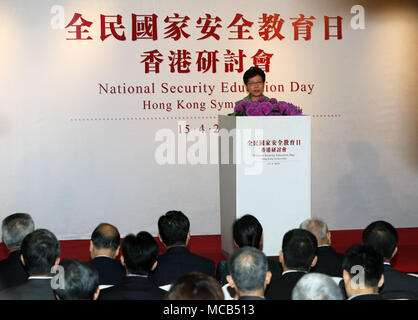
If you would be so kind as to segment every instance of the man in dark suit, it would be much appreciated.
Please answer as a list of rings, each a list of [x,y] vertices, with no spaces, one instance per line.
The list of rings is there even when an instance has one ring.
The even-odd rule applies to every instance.
[[[337,252],[332,248],[331,243],[331,233],[329,232],[327,224],[319,218],[311,218],[304,221],[300,226],[301,229],[307,230],[311,232],[316,238],[318,242],[317,259],[317,263],[309,272],[313,272],[326,274],[332,277],[342,277],[342,263],[344,255]]]
[[[74,259],[65,259],[60,265],[63,269],[64,273],[64,277],[62,285],[58,282],[57,286],[53,290],[57,300],[97,300],[100,291],[99,286],[99,276],[97,271],[90,263]]]
[[[51,272],[52,267],[59,264],[60,247],[57,239],[53,233],[45,229],[37,229],[25,237],[21,246],[21,260],[29,274],[29,278],[24,284],[6,289],[0,292],[0,300],[55,300],[51,284],[53,280]]]
[[[395,256],[398,250],[397,244],[398,242],[398,234],[395,228],[389,223],[385,221],[375,221],[368,225],[363,232],[362,237],[363,243],[371,245],[374,248],[383,256],[384,266],[384,276],[385,280],[380,292],[383,299],[418,299],[418,278],[406,274],[392,268],[390,264],[391,259]]]
[[[118,284],[109,288],[103,289],[100,294],[100,300],[162,300],[167,293],[149,280],[148,275],[157,265],[157,261],[159,250],[158,244],[152,236],[147,232],[143,231],[138,233],[136,236],[132,234],[126,236],[122,244],[122,252],[121,261],[126,270],[126,277]]]
[[[299,279],[309,271],[311,267],[315,266],[317,259],[316,255],[317,249],[317,241],[314,235],[310,231],[299,229],[294,229],[289,231],[284,235],[282,243],[282,249],[280,252],[279,258],[283,268],[282,276],[278,279],[271,281],[270,286],[266,294],[267,299],[272,300],[291,300],[292,291]]]
[[[189,219],[180,211],[170,211],[159,218],[158,222],[159,238],[168,251],[164,254],[159,256],[157,267],[150,277],[158,286],[170,284],[177,278],[182,275],[189,272],[199,272],[214,276],[215,265],[213,260],[192,253],[186,248],[190,239],[190,231],[189,233],[190,224]]]
[[[228,261],[228,267],[230,271],[230,274],[226,276],[227,280],[231,287],[235,289],[239,300],[265,300],[265,290],[271,279],[272,274],[268,269],[268,264],[267,257],[259,250],[253,247],[242,247],[233,252],[233,253]]]
[[[343,262],[343,280],[346,293],[348,300],[382,300],[382,298],[379,294],[379,288],[384,284],[383,267],[383,258],[372,246],[363,244],[356,244],[347,249]]]
[[[5,218],[2,223],[2,239],[10,253],[8,258],[0,261],[0,291],[10,287],[17,286],[26,282],[28,277],[28,274],[23,265],[20,259],[20,247],[23,240],[29,233],[33,232],[35,228],[33,220],[29,214],[23,213],[15,213]]]
[[[90,244],[90,255],[92,260],[90,262],[97,270],[99,274],[99,285],[114,285],[119,283],[125,278],[125,271],[117,257],[119,253],[120,245],[120,235],[118,229],[113,225],[106,223],[100,223],[92,233]]]

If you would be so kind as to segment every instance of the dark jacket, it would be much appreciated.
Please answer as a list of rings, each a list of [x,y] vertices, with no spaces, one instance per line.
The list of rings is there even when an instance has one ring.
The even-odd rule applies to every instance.
[[[332,277],[342,277],[343,270],[342,268],[342,264],[344,257],[344,255],[337,252],[330,246],[322,246],[317,248],[317,264],[309,271],[311,272],[322,273],[328,275]]]
[[[380,291],[380,293],[383,299],[409,299],[418,300],[418,278],[413,276],[408,275],[400,271],[394,269],[389,265],[385,263],[384,270],[384,283]]]
[[[0,300],[56,300],[52,290],[51,285],[51,278],[41,278],[39,279],[28,279],[27,282],[19,286],[9,288],[0,292]]]
[[[28,276],[29,276],[24,267],[20,259],[20,250],[14,251],[10,253],[9,257],[1,261],[0,262],[0,291],[5,289],[23,284],[27,281]]]
[[[347,300],[383,300],[380,294],[359,294],[361,295],[354,296]]]
[[[178,246],[169,248],[166,253],[159,256],[158,260],[158,264],[154,272],[150,274],[150,279],[159,286],[170,284],[180,276],[186,273],[193,272],[200,272],[214,277],[215,265],[213,260],[192,253],[185,247]]]
[[[119,260],[113,259],[109,257],[101,256],[93,259],[90,262],[91,265],[96,268],[99,274],[99,285],[115,285],[121,282],[126,276],[126,272],[124,268],[121,264]]]
[[[270,282],[270,286],[266,292],[266,298],[269,300],[291,300],[292,293],[293,289],[300,278],[306,274],[306,272],[300,271],[294,271],[283,274],[279,279]]]
[[[125,278],[118,284],[112,287],[101,290],[99,297],[99,300],[162,300],[167,292],[159,288],[146,277],[138,276],[125,276]]]

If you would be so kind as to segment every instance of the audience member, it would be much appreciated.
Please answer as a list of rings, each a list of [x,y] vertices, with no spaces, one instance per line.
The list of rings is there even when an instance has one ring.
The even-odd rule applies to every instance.
[[[224,294],[220,285],[218,281],[214,277],[198,272],[191,272],[181,276],[174,281],[165,297],[165,300],[224,300]]]
[[[227,275],[227,280],[231,287],[235,289],[239,300],[265,300],[265,290],[271,279],[271,273],[268,269],[267,257],[259,250],[253,247],[243,247],[234,251],[229,260],[228,261],[228,267],[230,271],[230,275]]]
[[[332,277],[342,277],[342,263],[344,255],[337,252],[332,248],[331,243],[331,233],[329,232],[327,224],[322,220],[318,218],[311,218],[304,221],[300,226],[301,229],[307,230],[311,232],[316,238],[318,242],[317,257],[317,264],[312,268],[310,272],[323,273],[328,275]]]
[[[294,288],[292,292],[292,300],[344,300],[343,295],[339,287],[335,281],[329,276],[325,274],[319,273],[310,273],[303,276],[299,280]]]
[[[90,244],[90,255],[92,260],[90,262],[97,270],[99,274],[99,283],[101,286],[106,285],[114,285],[119,283],[125,278],[125,271],[117,257],[119,253],[120,245],[120,235],[118,229],[113,225],[106,223],[100,223],[95,229],[92,234]]]
[[[25,213],[15,213],[5,218],[2,223],[2,239],[10,253],[8,257],[0,262],[0,291],[12,287],[17,286],[26,282],[28,277],[28,274],[23,265],[20,259],[20,250],[21,244],[24,238],[35,229],[34,223],[31,216]]]
[[[368,225],[363,232],[362,237],[363,243],[370,245],[378,251],[383,256],[384,262],[384,283],[380,293],[383,299],[418,299],[418,278],[406,274],[396,270],[391,267],[390,261],[396,254],[398,250],[397,244],[398,242],[398,234],[396,229],[389,223],[385,221],[375,221]]]
[[[271,282],[269,289],[267,290],[266,297],[273,300],[291,300],[292,291],[299,279],[307,273],[311,267],[315,266],[317,259],[316,255],[317,249],[317,241],[314,235],[309,231],[301,229],[294,229],[289,231],[284,235],[282,243],[282,249],[279,258],[283,268],[282,276],[278,279]]]
[[[97,270],[89,263],[74,259],[66,259],[59,265],[63,267],[64,273],[64,280],[63,284],[59,283],[57,284],[57,288],[53,289],[54,294],[58,300],[97,300],[100,291],[99,286],[99,276]]]
[[[52,267],[59,264],[60,247],[57,239],[53,233],[45,229],[37,229],[25,237],[21,245],[21,259],[29,275],[28,281],[21,285],[3,290],[0,294],[0,299],[5,300],[55,300],[51,285],[52,276],[51,271]]]
[[[233,229],[233,238],[235,248],[240,248],[246,246],[253,247],[262,251],[263,249],[263,228],[257,218],[251,215],[245,215],[234,221],[232,229]],[[216,271],[216,279],[220,282],[221,286],[225,285],[227,282],[226,277],[229,273],[228,266],[228,260],[223,260],[218,263]],[[283,270],[279,262],[274,260],[268,259],[268,268],[272,275],[272,281],[280,276]]]
[[[121,261],[126,270],[126,276],[120,283],[112,287],[102,290],[100,296],[100,300],[162,300],[166,292],[158,287],[148,279],[149,274],[157,265],[157,261],[159,250],[158,244],[149,232],[142,231],[136,235],[130,234],[126,236],[122,243],[122,250]]]
[[[349,300],[380,300],[383,298],[378,294],[379,288],[384,284],[383,267],[383,259],[379,252],[378,252],[371,246],[363,244],[356,244],[347,249],[343,262],[343,278],[346,294]]]
[[[190,223],[188,218],[180,211],[170,211],[159,218],[158,222],[159,238],[163,244],[167,249],[166,253],[159,256],[157,268],[151,275],[151,279],[159,286],[170,284],[176,279],[185,273],[194,272],[199,272],[214,276],[215,267],[213,261],[207,258],[192,253],[186,248],[190,239]]]

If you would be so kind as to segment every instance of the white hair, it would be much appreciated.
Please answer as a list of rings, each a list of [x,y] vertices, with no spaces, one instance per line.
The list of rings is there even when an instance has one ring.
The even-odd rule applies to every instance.
[[[329,276],[325,274],[317,273],[310,273],[303,276],[297,283],[292,292],[292,300],[343,300],[343,295],[341,290],[334,280]]]
[[[316,217],[312,217],[305,220],[300,224],[300,229],[308,230],[309,231],[314,234],[318,241],[323,240],[327,238],[328,228],[327,224],[321,219]]]

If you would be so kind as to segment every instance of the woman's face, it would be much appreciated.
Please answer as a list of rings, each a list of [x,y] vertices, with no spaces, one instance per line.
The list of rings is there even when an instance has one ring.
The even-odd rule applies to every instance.
[[[260,75],[256,75],[248,80],[246,87],[246,88],[250,95],[250,98],[254,100],[262,96],[262,95],[264,91],[264,83],[261,76]]]

